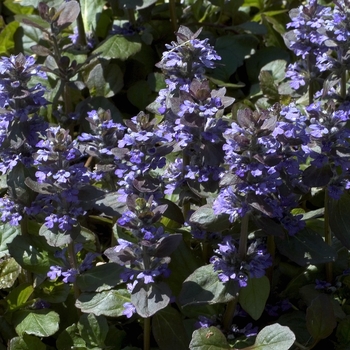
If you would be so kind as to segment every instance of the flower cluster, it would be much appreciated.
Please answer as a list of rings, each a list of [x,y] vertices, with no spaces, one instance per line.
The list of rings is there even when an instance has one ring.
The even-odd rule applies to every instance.
[[[180,243],[181,235],[170,235],[164,232],[163,227],[154,225],[159,220],[166,209],[165,205],[157,206],[154,202],[152,197],[147,201],[134,195],[129,195],[127,202],[129,210],[125,211],[123,215],[118,220],[118,225],[129,230],[133,236],[132,240],[118,239],[118,245],[112,248],[107,249],[104,254],[112,261],[126,267],[121,276],[124,282],[129,282],[129,289],[131,293],[137,284],[154,284],[162,277],[168,277],[170,273],[168,266],[170,259],[169,255],[177,246]]]
[[[208,39],[198,40],[200,30],[193,34],[188,28],[181,26],[177,34],[178,40],[167,46],[168,51],[164,52],[161,60],[157,65],[164,73],[166,77],[167,88],[160,91],[157,100],[159,107],[158,112],[164,115],[167,134],[172,136],[175,151],[182,151],[182,159],[178,159],[168,166],[164,174],[164,179],[166,183],[166,193],[171,194],[176,190],[185,192],[189,190],[198,195],[201,191],[214,192],[219,178],[223,156],[222,146],[224,142],[222,134],[228,125],[221,119],[224,109],[233,103],[234,99],[225,97],[226,89],[212,90],[208,81],[205,77],[206,70],[214,68],[216,61],[221,59],[212,46],[208,43]]]
[[[299,217],[292,216],[290,212],[296,205],[297,197],[291,192],[290,188],[301,187],[301,172],[299,168],[299,162],[303,160],[303,154],[299,146],[309,139],[305,133],[305,122],[304,118],[299,118],[300,114],[294,106],[288,106],[281,110],[276,107],[266,111],[254,112],[246,109],[238,112],[237,123],[233,122],[230,128],[225,131],[226,143],[223,148],[226,154],[225,159],[229,169],[222,177],[222,189],[214,203],[213,207],[216,214],[225,213],[229,215],[231,222],[252,212],[271,219],[279,221],[292,236],[304,226]],[[281,120],[276,120],[279,113]]]
[[[247,285],[248,278],[259,278],[265,275],[265,270],[272,265],[272,261],[271,256],[267,253],[264,245],[258,240],[253,241],[248,248],[246,257],[244,260],[238,255],[237,242],[230,236],[225,236],[220,244],[218,244],[218,249],[215,250],[216,255],[211,258],[210,261],[215,271],[218,271],[218,277],[224,283],[230,280],[234,280],[238,282],[240,287],[246,287]]]
[[[349,120],[349,104],[347,103],[342,105],[337,109],[333,103],[323,104],[316,102],[306,108],[309,115],[309,125],[306,132],[310,135],[310,143],[303,146],[304,153],[309,156],[311,160],[311,165],[304,171],[304,182],[311,186],[328,186],[329,194],[333,199],[339,199],[344,191],[350,188],[350,183],[348,176],[350,165],[349,140],[350,133],[346,125]],[[316,181],[314,175],[317,171],[320,175]]]
[[[87,168],[80,161],[82,156],[71,137],[68,131],[57,127],[52,127],[47,129],[46,138],[38,142],[37,146],[39,149],[34,156],[37,169],[35,175],[38,183],[28,181],[27,185],[31,187],[35,191],[39,193],[35,200],[27,211],[28,215],[45,215],[45,226],[53,230],[63,232],[69,231],[78,223],[77,218],[85,213],[81,205],[78,196],[79,190],[90,182],[90,174]]]
[[[92,268],[94,264],[92,264],[94,260],[99,254],[91,252],[87,253],[82,261],[77,268],[72,267],[68,260],[66,256],[67,248],[65,248],[55,253],[55,257],[62,259],[62,265],[58,265],[50,266],[50,270],[46,275],[52,280],[54,280],[61,276],[64,283],[74,283],[77,275],[83,272]],[[83,248],[82,244],[75,244],[74,248],[75,254],[78,254]]]
[[[35,62],[34,58],[30,56],[27,57],[22,54],[16,56],[4,57],[0,59],[0,106],[3,110],[0,114],[0,155],[1,159],[0,166],[0,170],[4,175],[10,171],[20,162],[27,166],[32,163],[31,153],[35,150],[35,146],[38,141],[37,133],[46,129],[46,124],[36,114],[42,106],[46,105],[47,101],[43,96],[45,92],[45,88],[39,83],[30,87],[29,84],[31,77],[35,76],[46,79],[46,75]]]

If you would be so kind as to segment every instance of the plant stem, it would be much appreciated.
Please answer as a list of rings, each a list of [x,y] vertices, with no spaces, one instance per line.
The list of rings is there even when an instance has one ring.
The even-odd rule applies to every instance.
[[[71,268],[78,270],[78,266],[75,251],[74,246],[74,242],[73,242],[68,245],[68,257]],[[80,294],[80,291],[76,283],[76,282],[73,283],[74,289],[74,293],[75,299],[79,299],[78,298]],[[80,314],[79,312],[78,310],[78,314]]]
[[[174,0],[169,0],[170,20],[171,18],[172,28],[174,32],[176,32],[178,28],[177,18],[176,13],[176,1]]]
[[[28,230],[28,217],[24,212],[22,215],[22,219],[20,223],[21,229],[21,234],[24,236],[29,235]],[[33,276],[31,272],[26,270],[25,271],[25,278],[27,283],[33,284]]]
[[[313,100],[314,93],[313,88],[313,82],[312,78],[310,79],[308,95],[309,99],[309,105],[312,104]],[[309,75],[310,77],[311,75],[313,64],[313,62],[311,62],[311,55],[308,55],[307,59]]]
[[[344,100],[346,99],[346,95],[347,89],[346,90],[347,76],[347,72],[348,71],[344,70],[341,75],[341,80],[340,82],[341,86],[341,90],[340,92],[341,96],[343,99]]]
[[[150,342],[151,324],[151,319],[149,316],[148,318],[144,318],[144,345],[143,350],[149,350],[150,348]]]
[[[299,349],[304,350],[309,350],[309,347],[306,347],[296,341],[294,343],[295,347],[296,345]]]
[[[128,17],[131,24],[134,25],[136,24],[135,11],[136,10],[130,9],[127,10],[128,14]]]
[[[239,244],[239,248],[238,252],[240,260],[243,261],[245,260],[247,251],[248,228],[249,220],[249,214],[246,214],[242,219],[241,224],[241,228]]]
[[[190,159],[191,158],[187,155],[185,150],[184,149],[182,154],[183,158],[183,162],[182,173],[183,178],[185,178],[186,170],[186,166],[189,165]],[[185,222],[187,219],[188,213],[190,209],[190,202],[184,200],[182,204],[182,211]]]
[[[275,256],[275,249],[276,251],[274,236],[270,235],[267,238],[267,250],[270,255],[272,259],[272,265],[266,271],[266,275],[269,279],[271,285],[272,284],[273,268]]]
[[[225,312],[223,318],[223,327],[225,332],[227,332],[229,331],[232,324],[232,321],[238,300],[238,297],[235,297],[235,298],[227,303]]]
[[[329,196],[328,187],[325,187],[325,193],[324,204],[325,208],[324,209],[324,233],[325,241],[330,247],[332,244],[332,235],[329,224]],[[326,278],[327,282],[331,283],[333,279],[333,266],[332,262],[327,262],[325,265],[326,274]]]
[[[242,218],[241,225],[241,230],[239,244],[238,254],[241,261],[244,261],[246,257],[247,249],[248,230],[249,218],[249,214],[247,214]],[[231,327],[232,321],[236,307],[237,302],[238,300],[238,296],[234,298],[234,299],[227,303],[227,305],[223,319],[223,326],[225,331],[229,331],[230,327]]]

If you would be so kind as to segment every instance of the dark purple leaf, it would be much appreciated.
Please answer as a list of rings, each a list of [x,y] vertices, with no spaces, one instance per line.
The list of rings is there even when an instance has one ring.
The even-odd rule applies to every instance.
[[[158,243],[154,253],[153,255],[157,257],[166,257],[171,255],[173,251],[177,248],[180,243],[182,239],[182,235],[180,234],[173,234],[166,237],[161,238]]]

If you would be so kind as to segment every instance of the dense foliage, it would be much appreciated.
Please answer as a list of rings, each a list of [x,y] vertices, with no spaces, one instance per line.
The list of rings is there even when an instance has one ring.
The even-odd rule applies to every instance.
[[[295,349],[348,349],[350,345],[350,214],[350,102],[349,81],[350,59],[350,1],[244,0],[46,0],[4,0],[0,5],[0,296],[0,350],[51,349],[179,350],[212,349],[280,350]]]

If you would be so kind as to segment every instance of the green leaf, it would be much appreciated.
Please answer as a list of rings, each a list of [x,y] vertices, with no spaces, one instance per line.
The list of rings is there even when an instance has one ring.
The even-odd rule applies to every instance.
[[[33,292],[34,290],[33,286],[29,283],[23,283],[18,286],[12,290],[6,298],[6,301],[8,305],[8,309],[11,311],[15,310],[19,308],[24,304],[25,304]]]
[[[123,304],[130,301],[130,294],[127,290],[123,289],[117,290],[103,291],[100,293],[82,293],[76,302],[76,307],[80,309],[85,313],[92,313],[98,316],[103,315],[113,317],[118,317],[123,315],[124,308]]]
[[[48,228],[44,223],[39,230],[39,235],[45,237],[48,244],[53,247],[60,247],[66,244],[68,244],[72,242],[79,236],[81,227],[78,225],[72,228],[71,230],[63,232],[58,231],[55,227],[55,229]]]
[[[148,83],[144,80],[139,80],[129,88],[127,92],[127,96],[130,102],[140,110],[144,110],[147,106],[148,104],[152,102],[152,92],[150,88]]]
[[[57,280],[58,281],[45,280],[36,290],[36,297],[40,298],[50,303],[61,303],[65,302],[67,298],[70,291],[70,288],[69,284],[67,284],[61,281]]]
[[[246,287],[240,289],[239,296],[239,302],[242,307],[254,320],[258,320],[262,314],[264,310],[266,302],[268,298],[270,291],[270,284],[268,278],[264,276],[260,278],[250,278]]]
[[[8,55],[12,53],[15,47],[15,42],[14,40],[15,34],[17,30],[20,25],[17,21],[11,21],[0,33],[0,54],[3,55]]]
[[[260,49],[252,56],[246,60],[246,67],[248,76],[251,83],[256,82],[260,72],[263,67],[269,63],[273,61],[278,60],[289,62],[290,57],[287,51],[283,49],[276,47],[265,47]]]
[[[105,64],[97,63],[90,72],[86,81],[86,85],[90,91],[90,95],[94,97],[97,96],[102,96],[108,98],[112,97],[116,94],[122,89],[123,85],[123,74],[121,70],[118,65],[114,63]]]
[[[29,235],[19,236],[15,237],[13,241],[8,245],[9,249],[9,252],[22,267],[28,271],[40,274],[43,273],[47,273],[51,265],[58,265],[61,263],[61,259],[54,257],[55,249],[49,246],[46,242],[45,238],[37,236]]]
[[[95,1],[87,0],[79,0],[82,18],[83,18],[84,28],[86,32],[94,32],[97,26],[97,22],[105,4],[105,0],[93,0]]]
[[[169,306],[161,310],[154,315],[152,319],[152,329],[154,337],[156,340],[160,350],[187,350],[189,345],[190,340],[187,335],[183,322],[181,314],[175,309]]]
[[[41,337],[47,337],[53,335],[58,330],[59,326],[59,316],[55,311],[45,310],[24,310],[16,311],[13,316],[13,323],[15,327],[17,334],[21,335],[25,333],[28,334],[32,334]]]
[[[220,36],[216,41],[215,48],[217,52],[222,58],[220,62],[213,75],[214,78],[224,81],[228,81],[231,75],[236,71],[238,67],[242,65],[244,61],[244,59],[250,55],[252,50],[256,48],[259,42],[257,38],[252,35],[244,35],[233,35]]]
[[[274,79],[272,75],[269,71],[261,71],[259,75],[260,85],[262,91],[264,95],[271,99],[278,102],[279,98],[278,89],[276,83],[275,85]]]
[[[43,0],[18,0],[21,5],[24,6],[32,6],[35,8],[37,8],[39,3]],[[50,7],[53,7],[58,8],[58,6],[62,4],[62,1],[60,0],[47,0],[43,1]]]
[[[320,235],[309,228],[305,228],[299,232],[294,236],[289,236],[283,239],[275,237],[276,246],[281,253],[300,265],[303,266],[311,264],[318,264],[328,262],[335,261],[336,257],[336,252],[332,247],[325,243]]]
[[[15,237],[20,234],[20,228],[16,226],[13,226],[9,224],[4,224],[0,225],[0,258],[2,258],[7,255],[9,254],[7,244],[12,242]]]
[[[38,338],[34,336],[23,334],[23,337],[16,337],[12,339],[11,340],[9,344],[9,350],[34,350],[32,349],[39,350],[44,350],[46,349],[46,345]]]
[[[20,273],[21,269],[20,265],[16,262],[14,258],[9,258],[0,262],[0,289],[9,288],[11,288],[15,282]]]
[[[141,50],[142,45],[139,36],[133,36],[127,37],[117,35],[113,35],[105,40],[94,50],[92,54],[99,54],[100,57],[104,59],[119,59],[123,61],[126,60]]]
[[[346,191],[339,200],[330,199],[329,204],[329,221],[330,227],[335,236],[340,240],[347,249],[350,249],[350,194]]]
[[[109,329],[107,319],[103,316],[96,316],[93,314],[83,314],[80,318],[78,325],[78,328],[81,336],[85,341],[88,348],[97,347],[103,348],[106,337]]]
[[[278,318],[277,322],[283,326],[287,326],[292,330],[295,335],[298,342],[302,344],[307,343],[310,341],[310,335],[306,327],[305,313],[301,311],[292,311],[294,312],[289,312],[284,314],[280,317]]]
[[[73,324],[65,329],[58,337],[56,342],[56,346],[58,350],[82,349],[86,349],[86,343],[84,339],[80,336],[77,325]]]
[[[170,303],[171,291],[168,285],[163,282],[152,284],[143,284],[139,283],[135,286],[131,295],[131,302],[135,307],[138,314],[142,317],[146,318],[152,316],[160,310],[164,308]]]
[[[23,5],[17,3],[16,4],[14,0],[5,0],[3,3],[5,7],[6,7],[14,14],[32,14],[34,10],[34,8],[32,7],[23,6]]]
[[[337,327],[336,334],[338,341],[341,345],[348,346],[349,348],[350,342],[350,316],[347,316],[347,318],[342,320],[338,325]]]
[[[18,29],[18,35],[16,35],[16,49],[23,52],[23,53],[28,55],[32,54],[31,47],[39,43],[42,38],[43,34],[41,30],[28,24],[22,23]],[[43,22],[40,16],[30,15],[16,15],[15,18],[18,22],[22,22],[22,19],[26,18],[36,23],[43,24],[46,28],[49,23]]]
[[[270,72],[272,76],[275,83],[279,83],[283,81],[285,78],[285,71],[287,62],[284,60],[279,59],[271,62],[262,67],[261,71],[266,71]]]
[[[214,270],[212,265],[210,264],[198,268],[185,280],[179,297],[179,301],[182,306],[193,305],[206,304],[225,303],[230,301],[238,295],[239,287],[237,282],[232,280],[225,284],[219,280],[218,275]]]
[[[138,10],[146,8],[157,2],[157,0],[119,0],[119,4],[120,8],[123,8],[124,6],[128,9],[133,9]]]
[[[164,75],[161,73],[157,72],[153,72],[149,74],[147,78],[147,82],[152,91],[157,92],[158,92],[162,89],[166,88],[166,84],[165,82]]]
[[[121,283],[120,274],[124,269],[124,267],[115,263],[108,263],[96,266],[89,270],[77,276],[76,282],[79,288],[82,292],[93,292],[91,291],[99,292],[110,289]]]
[[[189,350],[222,350],[231,349],[227,341],[225,336],[218,328],[214,327],[207,328],[201,328],[193,332],[192,339],[189,346]]]
[[[196,257],[193,251],[187,245],[184,241],[181,241],[179,245],[176,250],[172,253],[171,257],[171,261],[169,267],[172,272],[170,276],[167,280],[167,283],[170,287],[172,291],[176,296],[180,293],[184,280],[197,269],[201,265],[201,261]]]
[[[312,337],[316,340],[324,339],[328,337],[333,331],[337,324],[336,318],[334,312],[332,304],[328,295],[324,294],[321,294],[315,298],[307,309],[306,314],[306,325],[308,330]]]
[[[295,336],[293,332],[289,328],[285,326],[281,326],[281,325],[277,323],[272,325],[265,327],[259,332],[256,338],[254,345],[244,349],[247,350],[288,350],[293,344],[295,340]]]
[[[97,110],[101,108],[105,110],[110,110],[114,122],[122,122],[122,116],[120,112],[116,106],[110,101],[107,98],[99,96],[97,97],[90,97],[85,99],[81,102],[78,104],[76,108],[79,113],[84,116],[87,116],[87,112],[89,112],[94,109]]]
[[[190,218],[190,222],[199,226],[203,229],[210,231],[220,231],[227,228],[232,224],[229,222],[228,215],[216,215],[211,205],[204,205],[199,208],[192,214]]]
[[[8,315],[4,316],[0,316],[0,339],[7,343],[12,339],[16,337],[17,335],[12,325],[6,318],[8,318]]]

